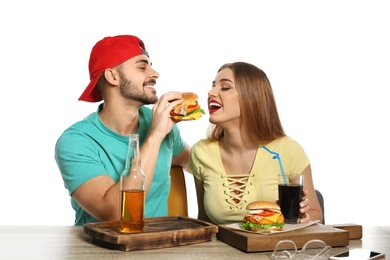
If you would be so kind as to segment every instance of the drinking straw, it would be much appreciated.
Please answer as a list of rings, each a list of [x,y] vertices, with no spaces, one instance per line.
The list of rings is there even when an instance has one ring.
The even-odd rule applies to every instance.
[[[287,181],[283,167],[280,156],[277,152],[272,151],[265,146],[263,144],[262,148],[263,148],[267,151],[272,154],[274,154],[273,159],[278,159],[279,164],[280,168],[284,181],[284,182],[287,186]]]

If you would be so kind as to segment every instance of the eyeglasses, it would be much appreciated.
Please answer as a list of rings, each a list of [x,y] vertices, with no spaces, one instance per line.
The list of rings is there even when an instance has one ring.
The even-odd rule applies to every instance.
[[[315,239],[307,242],[303,245],[302,250],[298,250],[296,244],[291,240],[282,240],[277,243],[271,257],[273,259],[284,259],[305,260],[317,260],[328,259],[329,257],[328,253],[332,248],[331,246],[327,245],[324,241]]]

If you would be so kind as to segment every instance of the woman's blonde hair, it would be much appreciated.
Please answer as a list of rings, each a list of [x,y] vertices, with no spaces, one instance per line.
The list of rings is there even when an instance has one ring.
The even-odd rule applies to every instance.
[[[251,64],[243,62],[225,63],[217,72],[229,67],[232,70],[236,89],[239,99],[239,103],[241,111],[241,122],[243,129],[248,135],[249,139],[256,143],[263,145],[268,143],[278,138],[286,136],[279,118],[275,100],[271,85],[265,73],[257,67]],[[207,137],[212,140],[218,140],[224,135],[224,131],[221,127],[212,124],[208,130]]]

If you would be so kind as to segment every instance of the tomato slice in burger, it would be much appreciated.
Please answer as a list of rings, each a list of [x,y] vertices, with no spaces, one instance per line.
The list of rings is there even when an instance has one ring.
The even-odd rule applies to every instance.
[[[195,104],[187,106],[189,107],[187,108],[193,108],[198,106],[198,102],[196,100]]]
[[[265,217],[272,216],[276,213],[272,211],[264,210],[264,211],[258,214],[259,215]]]

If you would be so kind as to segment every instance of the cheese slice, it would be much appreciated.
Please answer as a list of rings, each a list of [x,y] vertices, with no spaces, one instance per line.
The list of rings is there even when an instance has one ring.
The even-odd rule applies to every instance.
[[[271,221],[276,222],[280,214],[276,213],[272,216],[267,216],[266,219],[271,220]]]
[[[193,118],[197,120],[200,119],[201,115],[202,117],[202,113],[200,112],[195,112],[197,113],[192,113],[189,117]]]

